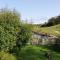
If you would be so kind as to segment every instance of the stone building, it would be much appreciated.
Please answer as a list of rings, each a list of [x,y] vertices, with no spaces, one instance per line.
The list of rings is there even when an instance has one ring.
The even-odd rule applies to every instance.
[[[31,44],[34,45],[41,45],[54,44],[55,43],[55,39],[58,37],[54,36],[53,36],[41,33],[33,32],[32,33],[32,37]]]

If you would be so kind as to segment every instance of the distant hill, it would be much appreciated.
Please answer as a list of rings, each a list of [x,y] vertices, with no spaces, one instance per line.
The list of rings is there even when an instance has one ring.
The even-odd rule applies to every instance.
[[[39,32],[49,34],[51,35],[60,36],[60,24],[57,24],[59,25],[55,25],[50,27],[39,27],[37,26],[32,29],[36,32],[37,32],[41,33]]]

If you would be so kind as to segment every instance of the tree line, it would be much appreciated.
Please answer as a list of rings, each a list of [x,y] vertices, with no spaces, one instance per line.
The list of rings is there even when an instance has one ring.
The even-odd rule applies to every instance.
[[[40,26],[43,27],[48,27],[53,26],[59,24],[60,24],[60,14],[59,16],[53,17],[48,20],[48,22],[46,22],[42,25]]]

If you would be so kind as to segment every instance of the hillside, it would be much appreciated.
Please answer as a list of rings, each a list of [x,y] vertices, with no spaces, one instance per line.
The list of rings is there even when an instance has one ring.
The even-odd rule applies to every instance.
[[[60,24],[57,25],[49,27],[39,27],[37,26],[36,28],[35,26],[33,30],[40,33],[41,32],[42,33],[46,33],[52,35],[59,36],[60,34]]]

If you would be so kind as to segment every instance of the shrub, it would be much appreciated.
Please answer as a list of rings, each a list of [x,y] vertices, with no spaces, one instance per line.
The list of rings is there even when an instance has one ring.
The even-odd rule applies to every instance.
[[[30,31],[31,33],[30,26],[27,25],[29,24],[24,24],[20,21],[21,19],[20,20],[20,16],[16,11],[4,10],[2,11],[0,11],[0,51],[7,51],[11,52],[12,48],[14,51],[14,47],[18,47],[19,48],[21,46],[25,45],[30,38],[31,34]]]
[[[20,18],[19,17],[21,16],[17,16],[19,15],[15,12],[11,11],[7,11],[3,10],[5,11],[0,11],[0,50],[9,51],[9,49],[10,49],[14,48],[12,47],[16,45],[17,35],[17,34],[19,30],[20,20],[19,22]]]

